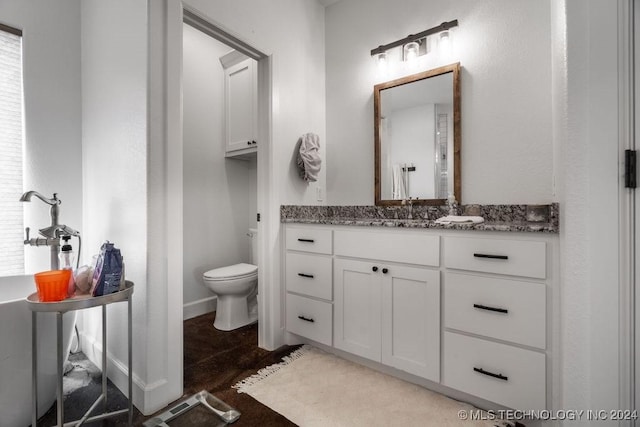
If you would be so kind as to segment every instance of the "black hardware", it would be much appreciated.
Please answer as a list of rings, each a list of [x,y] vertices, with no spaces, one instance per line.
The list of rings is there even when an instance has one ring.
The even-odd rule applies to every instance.
[[[497,308],[483,305],[479,304],[473,304],[473,307],[476,308],[484,310],[497,312],[502,313],[508,313],[508,309]]]
[[[301,315],[299,315],[298,318],[305,321],[309,322],[314,323],[314,319],[305,317]]]
[[[389,270],[387,268],[383,268],[382,270],[383,274],[387,274]]]
[[[311,239],[298,238],[297,240],[300,242],[305,242],[314,243],[314,241],[315,240]]]
[[[481,368],[478,368],[474,367],[473,370],[484,375],[485,375],[502,380],[507,381],[508,381],[508,377],[501,374],[496,374],[485,370]]]
[[[372,269],[372,271],[376,272],[378,271],[378,267],[377,266],[373,266]]]
[[[298,273],[299,276],[309,278],[314,278],[314,276],[309,274],[302,273]]]
[[[254,140],[255,141],[251,141],[251,143],[255,145],[256,144],[258,143]]]
[[[261,216],[261,214],[259,213],[257,213],[257,222],[260,222]]]
[[[499,259],[503,260],[507,260],[508,258],[508,256],[504,255],[495,255],[478,253],[474,253],[473,256],[479,258]]]
[[[403,167],[402,170],[408,172],[416,171],[416,167],[414,166],[410,166],[412,167]]]
[[[637,178],[636,163],[637,165],[636,156],[636,150],[625,150],[625,188],[637,188]]]
[[[247,145],[251,145],[253,143],[251,141],[247,141]]]

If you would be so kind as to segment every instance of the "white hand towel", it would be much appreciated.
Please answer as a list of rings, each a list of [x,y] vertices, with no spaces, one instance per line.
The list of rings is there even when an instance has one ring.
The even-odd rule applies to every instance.
[[[406,190],[403,175],[400,164],[396,164],[392,166],[392,199],[397,200],[403,200],[407,198]]]
[[[439,218],[434,222],[441,224],[453,224],[457,223],[462,224],[468,223],[469,224],[479,224],[484,222],[484,218],[480,216],[458,216],[451,215]]]
[[[318,135],[311,133],[306,133],[298,139],[299,147],[297,158],[297,164],[300,175],[305,181],[316,181],[321,167],[321,160],[319,153],[320,144]]]

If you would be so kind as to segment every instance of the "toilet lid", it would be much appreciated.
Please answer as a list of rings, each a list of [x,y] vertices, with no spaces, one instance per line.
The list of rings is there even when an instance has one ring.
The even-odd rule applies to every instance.
[[[257,273],[258,267],[254,265],[245,263],[241,263],[233,265],[214,269],[208,271],[203,274],[204,278],[215,281],[220,280],[237,279],[246,277],[254,275]]]

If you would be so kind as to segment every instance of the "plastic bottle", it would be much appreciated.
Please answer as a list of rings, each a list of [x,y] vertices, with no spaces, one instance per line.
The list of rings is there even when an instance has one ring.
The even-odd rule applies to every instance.
[[[74,296],[75,291],[75,282],[73,268],[73,264],[75,256],[72,246],[69,243],[71,236],[63,236],[62,239],[64,242],[59,253],[60,269],[72,271],[69,282],[68,287],[68,297]]]

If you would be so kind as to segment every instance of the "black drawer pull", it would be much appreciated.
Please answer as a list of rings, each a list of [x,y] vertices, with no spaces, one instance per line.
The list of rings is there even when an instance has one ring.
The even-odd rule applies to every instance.
[[[494,255],[490,254],[474,253],[473,256],[479,258],[498,259],[504,260],[508,260],[508,256],[506,255]]]
[[[300,238],[296,239],[300,242],[303,242],[314,243],[314,239],[309,239]]]
[[[507,381],[508,381],[508,377],[501,374],[496,374],[485,370],[481,368],[478,368],[474,367],[473,370],[481,374],[485,375],[502,380]]]
[[[299,276],[307,278],[314,278],[314,275],[302,273],[298,273],[298,277]]]
[[[314,323],[314,319],[312,318],[308,318],[304,316],[300,315],[299,314],[298,318],[305,321],[312,323]]]
[[[389,270],[387,268],[383,268],[382,270],[383,274],[387,274]]]
[[[473,304],[473,307],[476,308],[484,310],[496,312],[501,313],[508,313],[508,309],[497,308],[483,305],[479,304]]]

